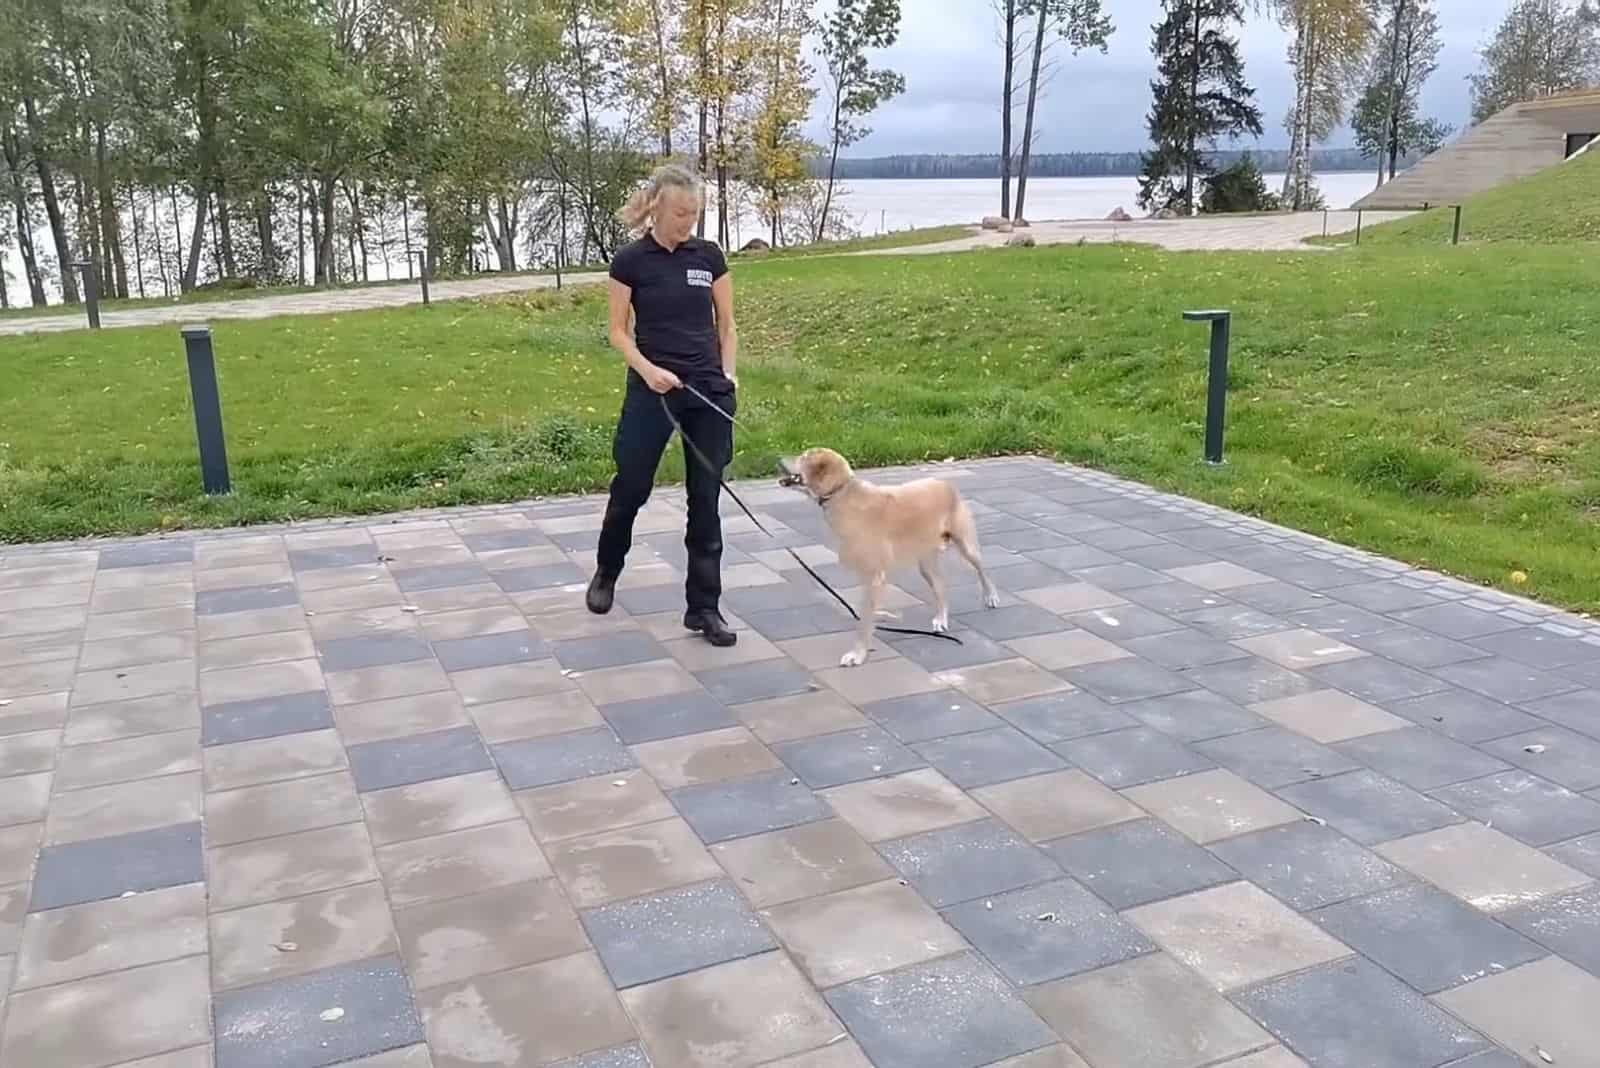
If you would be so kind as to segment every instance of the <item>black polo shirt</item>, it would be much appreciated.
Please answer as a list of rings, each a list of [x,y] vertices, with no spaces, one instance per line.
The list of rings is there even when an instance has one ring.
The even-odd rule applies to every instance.
[[[652,362],[681,376],[700,378],[712,373],[721,374],[720,344],[715,322],[711,285],[729,271],[723,252],[715,243],[691,237],[670,252],[648,233],[616,251],[610,266],[610,277],[630,287],[635,320],[635,340],[641,352]]]

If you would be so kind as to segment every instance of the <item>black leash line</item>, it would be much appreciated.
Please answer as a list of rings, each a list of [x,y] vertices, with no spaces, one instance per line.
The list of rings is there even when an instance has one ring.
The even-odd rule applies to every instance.
[[[662,408],[668,419],[695,459],[718,480],[720,486],[759,530],[769,538],[773,536],[721,475],[720,471],[692,440],[672,411],[664,394],[658,394]],[[854,621],[861,621],[858,611],[792,548],[784,548],[801,568],[846,609]],[[963,645],[960,638],[947,632],[880,625],[875,623],[875,629],[889,633],[932,637]],[[685,386],[688,390],[731,423],[741,426],[735,418],[691,386]]]

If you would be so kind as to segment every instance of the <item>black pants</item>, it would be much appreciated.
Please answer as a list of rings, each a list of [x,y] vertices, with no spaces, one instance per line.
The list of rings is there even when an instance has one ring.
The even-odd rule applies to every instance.
[[[666,395],[666,403],[700,451],[717,467],[712,472],[685,446],[688,511],[685,545],[687,552],[686,599],[688,611],[717,610],[721,591],[720,566],[723,546],[719,510],[721,473],[733,456],[733,427],[724,417],[685,389]],[[598,545],[597,565],[602,574],[619,575],[632,542],[635,518],[650,496],[658,466],[674,427],[662,408],[661,396],[651,391],[637,375],[629,371],[627,390],[612,449],[616,466]],[[734,386],[718,374],[706,380],[694,380],[695,387],[731,415],[735,412]]]

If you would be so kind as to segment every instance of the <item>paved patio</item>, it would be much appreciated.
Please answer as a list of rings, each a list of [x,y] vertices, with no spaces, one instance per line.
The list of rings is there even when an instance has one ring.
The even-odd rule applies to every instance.
[[[850,621],[746,520],[729,518],[726,604],[744,633],[736,650],[718,652],[679,631],[680,495],[662,492],[640,524],[641,545],[612,617],[590,617],[578,603],[599,510],[594,498],[217,534],[4,551],[0,571],[0,990],[7,990],[0,1058],[5,1068],[309,1068],[341,1062],[372,1068],[783,1066],[787,1068],[1228,1068],[1600,1066],[1600,627],[1580,619],[1089,472],[1025,459],[939,467],[975,500],[1004,607],[982,612],[970,580],[957,586],[960,644],[896,637],[864,669],[836,669]],[[749,494],[778,535],[836,578],[815,506],[767,484]],[[920,586],[903,581],[894,601],[908,621],[926,620]]]

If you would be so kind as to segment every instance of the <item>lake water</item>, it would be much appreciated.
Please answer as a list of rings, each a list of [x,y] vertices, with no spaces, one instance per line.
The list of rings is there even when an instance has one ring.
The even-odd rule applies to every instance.
[[[866,235],[951,224],[974,223],[999,211],[999,179],[872,179],[845,181],[836,201],[858,234]],[[1102,219],[1119,207],[1137,217],[1137,179],[1131,176],[1099,178],[1036,178],[1029,181],[1025,209],[1029,220]],[[1344,172],[1318,175],[1318,184],[1331,208],[1345,208],[1374,187],[1372,172]],[[11,248],[0,258],[7,273],[7,289],[12,303],[26,303],[27,293],[19,259]],[[372,279],[407,276],[407,264],[396,255],[387,266],[380,261],[375,242],[369,246],[374,258],[369,272]],[[764,236],[764,229],[752,214],[737,219],[733,244],[736,249],[751,237]],[[34,234],[36,249],[53,253],[47,228],[40,227]],[[162,293],[156,271],[147,268],[147,292],[154,297]],[[1269,190],[1278,191],[1284,178],[1281,174],[1265,175]],[[708,220],[708,231],[715,233],[715,213]],[[55,287],[51,286],[52,304],[59,297]],[[190,222],[186,216],[182,227],[187,232]]]

